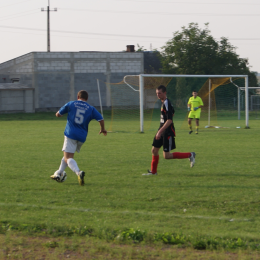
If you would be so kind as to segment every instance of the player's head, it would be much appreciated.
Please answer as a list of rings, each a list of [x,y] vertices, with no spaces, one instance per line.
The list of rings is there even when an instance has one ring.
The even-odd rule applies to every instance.
[[[164,93],[166,92],[166,87],[163,85],[161,85],[159,86],[155,89],[160,90]]]
[[[79,91],[77,95],[77,99],[79,99],[87,101],[88,99],[88,92],[84,90],[80,90],[82,91]]]
[[[163,85],[161,85],[157,87],[156,90],[156,94],[159,100],[160,99],[162,101],[163,101],[167,98],[166,93],[166,87]]]
[[[193,92],[192,90],[192,94],[194,98],[196,98],[198,94],[198,92],[194,90]]]

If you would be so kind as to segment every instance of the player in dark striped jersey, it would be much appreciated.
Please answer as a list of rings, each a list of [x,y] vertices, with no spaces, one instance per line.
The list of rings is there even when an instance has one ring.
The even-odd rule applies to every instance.
[[[161,111],[160,126],[157,133],[154,138],[152,146],[152,155],[151,170],[147,170],[149,172],[142,175],[157,175],[157,168],[159,160],[159,150],[163,145],[163,155],[165,159],[181,159],[188,158],[190,162],[190,167],[193,167],[195,163],[195,152],[182,153],[178,152],[171,153],[170,151],[176,148],[175,141],[175,130],[172,118],[173,118],[175,112],[173,107],[171,103],[167,97],[166,88],[163,84],[156,88],[156,94],[158,98],[162,101]]]

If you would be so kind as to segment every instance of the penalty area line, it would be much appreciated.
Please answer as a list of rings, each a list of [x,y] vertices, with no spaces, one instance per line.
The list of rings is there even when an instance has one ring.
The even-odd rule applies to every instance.
[[[253,219],[239,218],[219,217],[209,216],[193,215],[189,215],[185,213],[181,214],[169,213],[165,213],[147,212],[139,211],[111,211],[94,209],[74,208],[67,207],[53,206],[46,206],[29,204],[17,203],[0,203],[0,206],[10,206],[25,207],[40,208],[52,210],[67,210],[83,212],[92,212],[108,214],[137,214],[149,216],[157,216],[161,215],[163,216],[180,218],[187,219],[207,219],[218,220],[232,222],[249,222]]]

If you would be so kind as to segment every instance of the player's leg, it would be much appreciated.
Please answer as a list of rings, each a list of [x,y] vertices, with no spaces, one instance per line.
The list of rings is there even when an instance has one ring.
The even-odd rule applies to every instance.
[[[142,174],[145,175],[157,175],[157,168],[159,161],[159,152],[160,148],[163,144],[163,138],[159,139],[161,140],[156,140],[156,138],[154,138],[153,142],[153,146],[151,151],[152,153],[151,170],[148,170],[148,173]]]
[[[60,166],[58,170],[52,175],[50,176],[52,179],[57,181],[58,182],[64,182],[66,180],[67,176],[66,172],[65,171],[66,167],[68,166],[66,162],[65,161],[64,156],[61,160]]]
[[[75,155],[70,153],[64,152],[64,155],[67,159],[67,163],[69,167],[78,177],[79,184],[82,186],[84,185],[84,181],[85,173],[84,171],[80,171],[79,167],[78,167],[77,163],[74,159],[73,156]]]
[[[200,119],[196,118],[196,129],[195,133],[198,134],[199,124],[199,120]]]
[[[186,159],[188,158],[190,162],[190,166],[193,167],[195,163],[195,153],[193,152],[183,153],[179,152],[175,152],[171,153],[170,151],[176,148],[175,142],[175,138],[171,136],[167,136],[169,137],[164,137],[163,150],[163,155],[165,159]]]
[[[65,161],[64,156],[61,160],[61,163],[59,169],[57,170],[61,173],[65,170],[68,165],[67,164]]]
[[[67,176],[65,171],[64,171],[68,165],[66,161],[65,162],[65,158],[64,156],[61,160],[60,166],[58,170],[52,175],[50,177],[54,180],[56,180],[58,182],[64,182],[66,180]],[[64,142],[63,146],[64,148],[64,144],[65,146],[67,141],[65,137],[64,136]]]
[[[69,138],[65,137],[63,148],[64,158],[65,162],[69,165],[68,166],[78,177],[79,184],[82,186],[84,185],[84,180],[85,172],[80,170],[78,166],[76,161],[74,159],[74,153],[77,152],[75,151],[80,152],[80,149],[83,144],[83,143],[77,141]]]
[[[181,153],[183,152],[176,152],[172,153],[168,152],[163,152],[164,158],[167,159],[186,159],[188,158],[190,162],[190,167],[193,167],[195,163],[195,156],[196,156],[195,152]]]
[[[152,149],[152,156],[151,167],[151,171],[153,174],[157,174],[157,168],[159,161],[159,150],[161,149],[153,146]]]
[[[179,159],[190,158],[191,154],[192,153],[183,153],[177,152],[171,153],[170,151],[174,149],[176,149],[175,138],[172,136],[164,136],[163,145],[163,155],[165,159]]]
[[[188,126],[190,131],[189,132],[190,135],[193,131],[192,130],[192,119],[189,114],[188,122]],[[191,112],[190,113],[191,115]]]
[[[172,152],[174,153],[168,152],[163,152],[164,158],[167,159],[186,159],[191,157],[191,152],[183,153],[185,152]]]
[[[79,172],[79,168],[75,160],[74,159],[74,153],[70,153],[70,152],[63,151],[64,155],[65,161],[68,165],[68,166],[71,170],[77,174]]]
[[[197,112],[195,117],[196,121],[196,132],[194,133],[198,134],[199,125],[200,113],[199,111],[195,111]]]

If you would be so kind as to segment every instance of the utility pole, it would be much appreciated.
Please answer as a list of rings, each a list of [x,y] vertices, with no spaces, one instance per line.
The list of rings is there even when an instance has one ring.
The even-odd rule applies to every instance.
[[[50,52],[50,11],[57,11],[57,8],[55,8],[52,10],[50,10],[50,0],[48,0],[48,3],[47,10],[44,10],[44,8],[41,8],[41,11],[47,11],[47,52]]]

